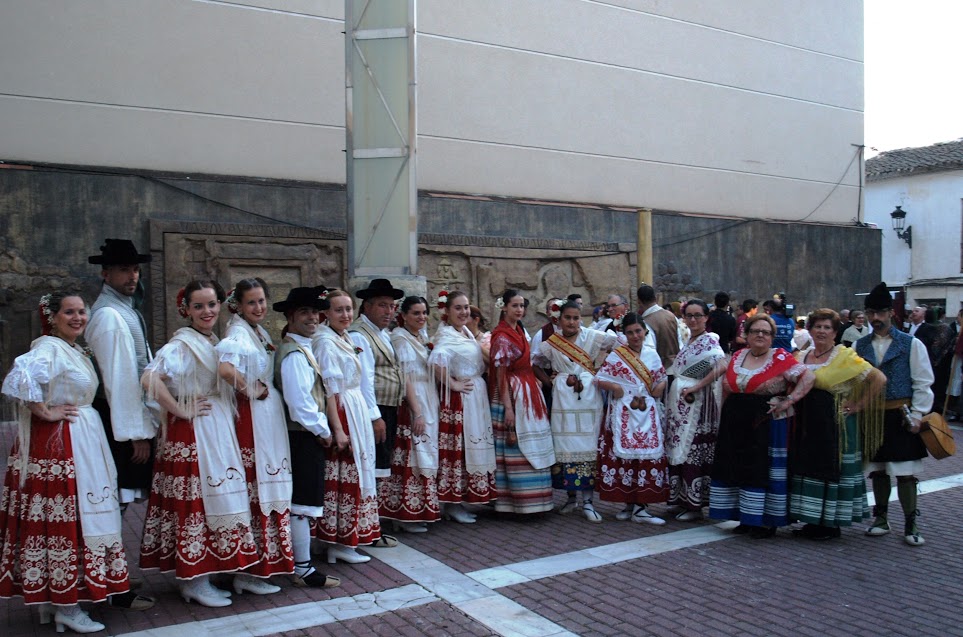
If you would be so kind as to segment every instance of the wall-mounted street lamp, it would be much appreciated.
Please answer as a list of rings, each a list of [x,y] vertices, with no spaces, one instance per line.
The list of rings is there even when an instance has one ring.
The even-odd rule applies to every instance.
[[[901,206],[896,206],[895,210],[889,214],[892,218],[893,228],[897,235],[897,237],[905,241],[910,248],[912,248],[912,239],[911,226],[904,228],[907,212],[902,210]]]

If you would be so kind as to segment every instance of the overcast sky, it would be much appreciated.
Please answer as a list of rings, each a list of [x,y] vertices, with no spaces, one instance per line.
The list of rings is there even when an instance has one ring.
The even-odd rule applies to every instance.
[[[865,30],[865,142],[868,156],[876,155],[873,146],[880,151],[920,146],[963,138],[963,0],[864,0]]]

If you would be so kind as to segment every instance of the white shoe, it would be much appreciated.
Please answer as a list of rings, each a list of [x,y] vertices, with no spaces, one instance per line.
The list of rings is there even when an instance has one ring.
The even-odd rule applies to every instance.
[[[370,561],[370,556],[360,554],[353,548],[340,545],[329,545],[327,551],[327,562],[335,565],[338,560],[351,564],[358,564]]]
[[[571,513],[575,511],[579,508],[576,501],[574,498],[567,500],[566,504],[559,508],[559,513],[563,515]]]
[[[203,576],[188,581],[181,585],[180,592],[185,601],[189,603],[193,600],[202,605],[213,608],[230,606],[232,602],[230,599],[223,596],[218,591],[210,582],[207,577]]]
[[[593,503],[591,501],[583,503],[582,508],[583,515],[585,516],[586,520],[592,523],[601,523],[603,520],[602,516],[594,509]]]
[[[393,521],[392,525],[394,530],[408,533],[426,533],[428,530],[427,524],[419,522],[411,522]]]
[[[625,508],[616,515],[616,519],[620,521],[627,521],[631,519],[634,511],[634,505],[628,504]]]
[[[69,628],[75,632],[80,633],[91,633],[105,630],[106,626],[91,619],[88,614],[75,604],[71,606],[61,606],[57,607],[54,617],[57,633],[63,633],[65,627]]]
[[[465,510],[460,504],[455,504],[453,505],[446,505],[444,513],[444,518],[447,520],[453,520],[456,522],[463,524],[473,524],[476,522],[476,518]]]
[[[631,516],[631,521],[637,523],[646,523],[654,525],[664,525],[665,521],[664,519],[651,515],[644,506],[636,505]]]
[[[233,580],[233,589],[239,595],[246,591],[258,595],[265,595],[280,592],[281,588],[268,582],[266,579],[257,578],[246,574],[237,574]]]

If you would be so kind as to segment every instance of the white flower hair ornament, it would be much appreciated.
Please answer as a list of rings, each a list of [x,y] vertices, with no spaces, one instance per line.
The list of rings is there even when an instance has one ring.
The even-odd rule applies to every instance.
[[[52,299],[52,295],[48,293],[42,296],[39,301],[39,307],[41,312],[43,316],[49,319],[52,315],[52,312],[50,308],[50,303]]]
[[[239,307],[238,300],[235,294],[235,289],[231,289],[225,301],[226,304],[229,310],[232,314],[237,314],[239,311]]]
[[[497,297],[497,298],[494,305],[496,309],[501,310],[505,309],[505,302],[502,297]]]
[[[557,324],[560,318],[561,312],[561,306],[565,303],[560,299],[553,299],[550,305],[549,309],[548,316],[550,320],[553,324]]]
[[[438,295],[437,302],[437,308],[440,310],[444,310],[447,308],[447,304],[449,293],[449,291],[445,290],[441,290]]]

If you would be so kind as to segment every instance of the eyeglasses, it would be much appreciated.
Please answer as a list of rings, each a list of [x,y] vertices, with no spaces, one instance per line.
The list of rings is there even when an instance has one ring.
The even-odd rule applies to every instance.
[[[606,307],[611,309],[612,308],[620,307],[624,305],[626,305],[622,303],[618,303],[614,304],[608,304]]]
[[[705,314],[698,313],[700,314],[684,314],[684,318],[687,319],[691,319],[693,320],[705,318]]]
[[[769,330],[752,329],[747,330],[747,334],[755,336],[772,336],[773,332]]]

